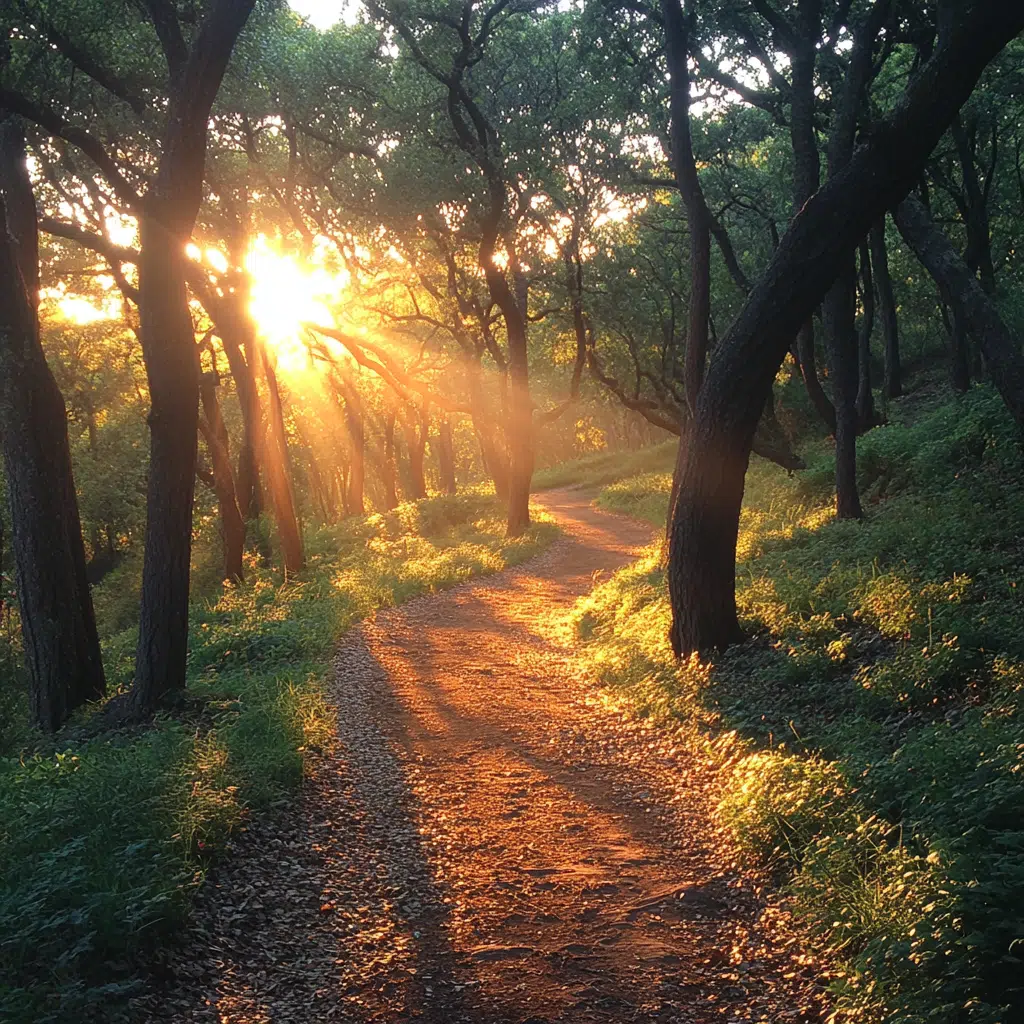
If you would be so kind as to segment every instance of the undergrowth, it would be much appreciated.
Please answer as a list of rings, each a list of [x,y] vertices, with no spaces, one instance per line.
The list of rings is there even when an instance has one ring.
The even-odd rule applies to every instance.
[[[468,495],[429,499],[319,530],[307,538],[308,570],[288,582],[251,560],[245,585],[220,587],[192,603],[187,697],[180,707],[159,717],[153,727],[82,740],[82,720],[51,744],[13,728],[5,741],[35,746],[8,747],[0,763],[0,1019],[16,1023],[120,1018],[144,948],[179,924],[207,864],[247,814],[284,803],[303,776],[303,754],[330,736],[332,711],[324,687],[331,648],[339,634],[372,611],[523,561],[551,541],[556,527],[544,519],[524,536],[510,541],[492,497]],[[111,686],[128,686],[136,631],[129,623],[137,586],[130,563],[104,581],[95,594]],[[0,645],[6,671],[17,672],[11,643]],[[0,693],[17,693],[9,675]]]
[[[1024,1019],[1024,636],[1020,593],[1024,585],[1024,463],[1012,423],[994,391],[978,386],[962,398],[937,400],[859,440],[859,474],[867,515],[864,522],[836,522],[831,511],[832,462],[822,446],[806,472],[791,478],[763,462],[752,463],[742,516],[737,572],[737,600],[748,641],[711,662],[676,664],[666,640],[670,616],[659,550],[653,550],[579,602],[574,614],[585,666],[599,682],[622,690],[647,714],[682,722],[697,743],[721,761],[726,780],[720,812],[747,854],[786,881],[807,930],[835,962],[834,997],[838,1020],[911,1024],[993,1024]],[[649,473],[608,486],[598,501],[608,508],[664,522],[669,476]]]
[[[627,476],[646,472],[663,471],[670,472],[675,459],[678,444],[674,439],[658,444],[637,449],[599,453],[539,470],[534,474],[532,485],[534,491],[563,487],[575,487],[588,488],[600,487]]]

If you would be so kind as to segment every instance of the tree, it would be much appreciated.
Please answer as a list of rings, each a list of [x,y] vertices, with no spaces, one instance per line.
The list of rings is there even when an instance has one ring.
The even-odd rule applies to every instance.
[[[93,607],[86,572],[85,553],[71,463],[64,399],[49,368],[41,345],[37,307],[39,284],[36,209],[27,170],[22,126],[15,118],[0,123],[0,430],[11,508],[13,542],[23,639],[30,680],[30,708],[33,722],[48,733],[58,730],[72,710],[105,694],[105,680]]]
[[[671,639],[676,655],[727,647],[741,636],[735,606],[735,554],[744,478],[759,413],[791,339],[829,289],[861,239],[882,214],[906,195],[947,126],[971,91],[986,65],[1024,26],[1024,10],[992,0],[967,0],[943,7],[943,23],[934,52],[913,77],[893,110],[870,126],[848,162],[807,201],[780,242],[779,248],[713,357],[698,402],[692,442],[681,481],[670,540],[669,589],[673,612]]]
[[[1001,316],[995,304],[966,262],[958,255],[953,246],[932,220],[925,205],[914,196],[907,196],[894,211],[894,218],[901,235],[937,283],[944,297],[951,307],[957,324],[974,335],[983,353],[994,383],[1019,428],[1024,429],[1024,359],[1021,354],[1020,339],[1014,336]]]

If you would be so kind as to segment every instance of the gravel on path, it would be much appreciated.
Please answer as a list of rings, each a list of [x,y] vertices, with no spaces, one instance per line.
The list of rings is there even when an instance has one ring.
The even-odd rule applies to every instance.
[[[544,555],[514,569],[382,612],[345,636],[337,652],[332,688],[338,713],[336,739],[310,762],[307,778],[293,805],[241,832],[200,892],[185,942],[164,954],[146,991],[135,1002],[136,1020],[230,1024],[312,1024],[320,1021],[467,1024],[813,1022],[821,1019],[818,971],[787,930],[778,928],[771,893],[737,867],[735,852],[712,815],[713,770],[666,732],[634,720],[575,674],[563,612],[603,574],[618,568],[652,539],[649,527],[593,508],[584,494],[563,489],[540,498],[566,532]]]

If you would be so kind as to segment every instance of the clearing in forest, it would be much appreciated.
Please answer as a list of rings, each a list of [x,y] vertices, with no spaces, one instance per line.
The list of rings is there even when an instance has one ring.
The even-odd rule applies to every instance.
[[[349,634],[338,652],[333,695],[339,710],[336,743],[311,759],[311,773],[297,802],[244,832],[201,892],[185,947],[169,954],[136,1009],[141,1020],[244,1022],[417,1021],[476,1024],[616,1021],[712,1022],[817,1020],[818,985],[813,966],[765,920],[765,894],[735,866],[731,845],[713,824],[711,771],[665,733],[630,719],[571,673],[569,640],[558,624],[575,599],[590,590],[597,575],[620,567],[651,538],[650,527],[596,510],[580,492],[555,491],[543,498],[566,532],[545,554],[513,570],[379,614]]]

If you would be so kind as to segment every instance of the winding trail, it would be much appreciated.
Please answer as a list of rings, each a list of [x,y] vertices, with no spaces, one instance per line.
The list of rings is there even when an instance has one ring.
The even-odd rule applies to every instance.
[[[602,574],[623,565],[652,535],[645,525],[597,511],[579,492],[556,491],[541,496],[567,535],[528,564],[380,614],[348,635],[338,653],[333,691],[339,712],[337,743],[312,760],[311,774],[295,804],[246,830],[201,891],[186,946],[170,953],[134,1006],[134,1020],[258,1024],[424,1021],[433,1024],[533,1024],[617,1022],[790,1022],[819,1020],[814,968],[784,931],[765,927],[765,896],[733,863],[733,852],[710,815],[711,771],[664,733],[634,722],[573,675],[560,614]]]

